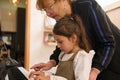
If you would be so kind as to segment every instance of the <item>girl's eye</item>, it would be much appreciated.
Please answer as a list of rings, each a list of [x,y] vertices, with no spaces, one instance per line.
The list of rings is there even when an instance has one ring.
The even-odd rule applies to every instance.
[[[62,41],[57,41],[57,43],[62,43]]]

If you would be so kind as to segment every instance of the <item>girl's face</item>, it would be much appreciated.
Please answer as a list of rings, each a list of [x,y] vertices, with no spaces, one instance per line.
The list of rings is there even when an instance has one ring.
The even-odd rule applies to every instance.
[[[44,8],[43,8],[46,12],[47,16],[48,16],[55,19],[57,21],[66,15],[68,14],[65,12],[69,12],[64,8],[68,7],[66,6],[66,2],[68,5],[68,1],[66,0],[55,0],[57,1],[53,0],[43,0],[43,2]]]
[[[58,49],[59,47],[63,52],[68,53],[72,53],[74,48],[74,44],[75,46],[74,41],[72,38],[73,37],[68,38],[64,36],[53,34],[54,37],[57,42]]]

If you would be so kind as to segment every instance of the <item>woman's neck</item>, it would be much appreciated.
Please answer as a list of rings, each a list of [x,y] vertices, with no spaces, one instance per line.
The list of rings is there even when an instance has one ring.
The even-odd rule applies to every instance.
[[[71,15],[72,13],[72,9],[70,4],[69,3],[65,5],[67,6],[66,9],[66,13],[67,15]]]

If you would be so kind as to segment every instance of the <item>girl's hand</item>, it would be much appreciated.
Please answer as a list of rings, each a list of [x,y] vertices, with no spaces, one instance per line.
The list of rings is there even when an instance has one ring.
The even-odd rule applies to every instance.
[[[50,80],[50,77],[48,76],[37,76],[33,79],[36,80]]]
[[[37,76],[45,76],[45,73],[40,71],[31,71],[29,75],[29,78],[33,78]]]
[[[50,80],[50,77],[49,76],[45,76],[45,73],[40,71],[33,71],[29,74],[29,78],[33,78],[35,80]]]

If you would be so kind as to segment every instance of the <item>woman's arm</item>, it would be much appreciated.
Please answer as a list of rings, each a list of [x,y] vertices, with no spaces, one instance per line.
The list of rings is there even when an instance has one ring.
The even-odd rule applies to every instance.
[[[52,60],[56,61],[56,65],[57,65],[59,61],[58,58],[61,51],[56,45],[56,49],[52,52],[54,53],[50,56],[50,60]]]
[[[80,15],[82,19],[85,26],[86,31],[89,39],[92,45],[92,46],[96,53],[93,59],[92,67],[95,68],[96,68],[101,71],[107,67],[111,60],[114,53],[115,47],[115,41],[114,36],[112,32],[111,27],[115,27],[114,26],[110,21],[106,14],[98,4],[93,0],[85,0],[83,1],[78,1],[74,11],[75,13]]]

